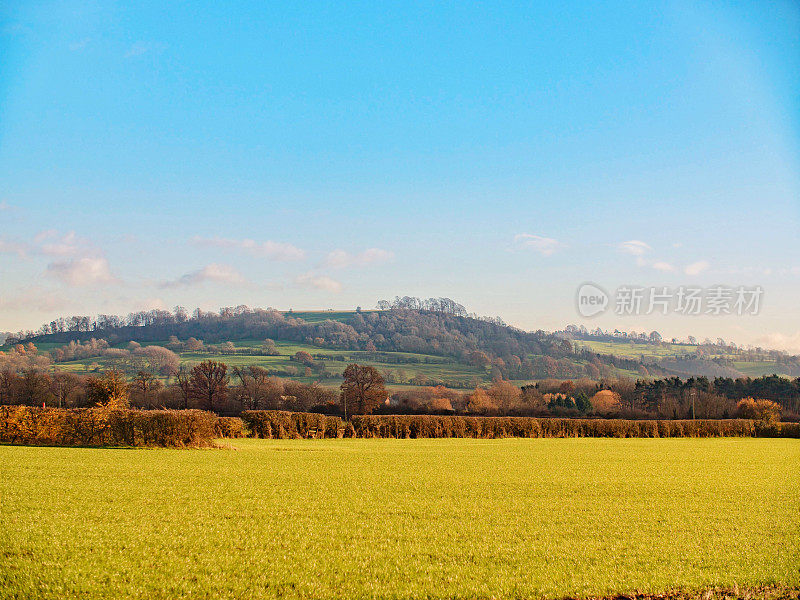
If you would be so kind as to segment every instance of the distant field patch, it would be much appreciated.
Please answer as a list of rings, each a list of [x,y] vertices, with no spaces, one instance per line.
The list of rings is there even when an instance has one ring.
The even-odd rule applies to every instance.
[[[781,439],[561,439],[451,440],[231,440],[235,450],[118,450],[0,447],[0,598],[351,598],[552,598],[713,586],[800,585],[800,515],[798,511],[800,443]]]
[[[619,341],[610,342],[590,340],[577,340],[573,343],[578,347],[584,347],[596,353],[635,359],[642,357],[651,358],[660,358],[682,356],[688,354],[692,354],[697,350],[697,346],[686,344],[666,344],[660,345],[654,344]]]

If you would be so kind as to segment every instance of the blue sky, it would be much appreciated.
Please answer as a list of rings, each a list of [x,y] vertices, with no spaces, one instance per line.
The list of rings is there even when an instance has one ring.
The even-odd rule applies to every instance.
[[[351,308],[400,294],[453,297],[478,313],[498,315],[524,329],[555,329],[571,323],[639,331],[657,329],[669,337],[692,334],[800,350],[800,242],[800,9],[795,2],[611,2],[559,3],[334,3],[6,2],[0,13],[0,330],[33,327],[60,314],[124,313],[149,307],[250,305],[283,308]],[[574,307],[575,290],[587,280],[611,289],[621,285],[762,285],[764,307],[758,317],[603,317],[582,321]]]

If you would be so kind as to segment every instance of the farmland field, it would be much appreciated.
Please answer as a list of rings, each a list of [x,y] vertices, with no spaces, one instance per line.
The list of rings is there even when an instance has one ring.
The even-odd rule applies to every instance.
[[[0,447],[0,597],[5,598],[202,598],[383,598],[552,597],[766,584],[800,585],[799,443],[790,439],[716,439],[278,440],[231,440],[232,449],[201,451]]]
[[[205,360],[214,360],[225,363],[230,367],[255,365],[267,368],[287,378],[285,370],[298,368],[298,363],[292,361],[291,356],[299,351],[305,351],[315,356],[318,361],[323,360],[329,377],[321,379],[317,374],[305,376],[301,374],[288,376],[292,379],[306,383],[318,382],[325,386],[338,388],[341,381],[341,373],[350,362],[374,366],[384,373],[393,372],[401,374],[405,380],[418,376],[431,380],[445,380],[461,382],[463,388],[473,387],[477,383],[491,382],[490,372],[484,368],[479,368],[464,364],[447,357],[406,352],[387,353],[399,362],[382,362],[381,358],[385,353],[373,353],[361,351],[320,348],[312,345],[295,342],[277,341],[275,345],[280,355],[274,356],[183,351],[179,353],[181,364],[190,367]],[[58,369],[78,373],[95,372],[120,366],[114,361],[99,356],[58,363]],[[240,350],[261,346],[264,340],[236,340],[235,347]],[[142,345],[167,345],[166,340],[156,343],[147,343]],[[389,387],[407,388],[410,384]]]

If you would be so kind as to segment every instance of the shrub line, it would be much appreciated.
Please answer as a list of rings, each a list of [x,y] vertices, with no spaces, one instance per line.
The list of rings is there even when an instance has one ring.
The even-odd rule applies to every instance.
[[[0,443],[9,444],[61,446],[176,447],[212,447],[214,438],[230,438],[251,437],[269,439],[393,438],[398,439],[429,438],[465,438],[492,439],[516,437],[532,438],[602,437],[625,438],[711,437],[775,437],[800,438],[800,424],[746,419],[708,420],[644,420],[422,415],[355,415],[347,422],[338,417],[312,413],[266,410],[244,411],[240,417],[219,417],[213,413],[197,410],[141,410],[98,408],[64,409],[21,406],[0,406]]]

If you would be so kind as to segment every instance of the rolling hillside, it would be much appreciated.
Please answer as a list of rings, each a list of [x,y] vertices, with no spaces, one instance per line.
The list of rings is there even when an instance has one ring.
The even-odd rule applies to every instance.
[[[412,309],[286,312],[239,307],[214,313],[196,312],[192,316],[159,310],[122,317],[74,318],[57,320],[23,337],[25,343],[33,343],[40,354],[49,353],[61,369],[86,373],[115,367],[133,373],[140,365],[138,347],[161,346],[176,354],[181,365],[189,365],[211,358],[233,366],[260,365],[275,375],[337,386],[343,367],[352,362],[374,365],[384,373],[391,387],[440,385],[466,390],[500,377],[522,384],[543,379],[618,378],[714,376],[735,377],[774,374],[793,376],[800,374],[797,358],[773,352],[754,353],[727,346],[679,344],[632,339],[571,339],[563,333],[526,332],[495,321],[441,311]]]

